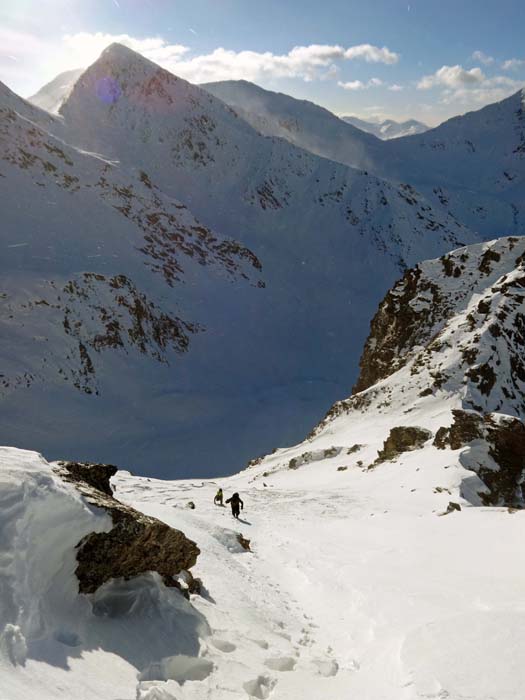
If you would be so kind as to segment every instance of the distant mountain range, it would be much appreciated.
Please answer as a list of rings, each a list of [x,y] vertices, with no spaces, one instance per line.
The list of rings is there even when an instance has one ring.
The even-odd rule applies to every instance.
[[[354,116],[341,116],[340,118],[347,123],[352,125],[383,140],[387,140],[422,133],[429,130],[431,128],[419,121],[412,119],[400,122],[390,119],[379,121],[367,121]]]
[[[311,103],[262,89],[244,81],[228,81],[205,85],[207,89],[226,102],[263,134],[277,136],[319,155],[374,174],[391,182],[407,183],[426,196],[433,206],[442,206],[455,218],[488,238],[493,238],[495,233],[522,234],[525,228],[525,207],[523,194],[525,187],[525,91],[521,90],[500,102],[449,120],[423,133],[382,141],[339,119],[326,110]]]

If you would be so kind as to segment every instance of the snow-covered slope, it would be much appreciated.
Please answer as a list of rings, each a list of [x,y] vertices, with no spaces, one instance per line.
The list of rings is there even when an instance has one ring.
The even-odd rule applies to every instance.
[[[424,192],[431,201],[439,201],[459,220],[490,238],[495,230],[507,234],[523,235],[525,228],[524,194],[525,190],[525,91],[521,90],[502,101],[452,119],[420,135],[385,142],[383,163],[377,163],[373,171],[386,177],[409,182]]]
[[[49,112],[54,113],[58,112],[61,104],[71,90],[76,81],[83,71],[83,69],[74,69],[62,73],[44,86],[35,94],[27,99],[29,102]]]
[[[362,168],[389,181],[407,183],[426,196],[433,207],[439,207],[472,229],[478,231],[486,238],[491,238],[496,231],[506,235],[522,235],[525,231],[523,196],[525,189],[525,125],[524,94],[522,90],[502,101],[449,120],[437,127],[407,136],[398,133],[384,142],[365,136],[327,111],[311,103],[267,91],[244,81],[207,84],[206,88],[237,110],[263,134],[282,137],[317,154],[345,164]]]
[[[523,316],[525,280],[525,239],[511,237],[459,249],[439,259],[425,262],[408,271],[383,300],[371,324],[371,331],[360,362],[360,375],[351,397],[335,404],[305,442],[289,450],[280,451],[257,464],[257,471],[271,472],[276,468],[296,468],[306,463],[323,461],[327,457],[368,470],[397,457],[404,461],[406,451],[419,449],[415,462],[442,463],[439,451],[455,442],[455,457],[463,465],[480,474],[480,480],[456,471],[462,477],[453,482],[456,493],[478,505],[480,501],[522,506],[525,502],[522,486],[525,463],[522,449],[525,444],[525,382]],[[445,449],[445,462],[451,454]]]
[[[122,458],[135,454],[137,464],[144,463],[140,451],[153,434],[169,435],[174,415],[168,415],[161,387],[167,387],[196,340],[206,332],[213,337],[225,329],[224,317],[235,312],[234,296],[248,300],[262,292],[259,262],[252,253],[236,242],[217,235],[197,221],[184,205],[161,192],[144,171],[126,172],[113,162],[70,146],[52,134],[62,123],[3,89],[0,113],[0,187],[3,206],[0,319],[3,340],[0,390],[3,440],[44,448],[48,454],[102,457],[105,451]],[[92,431],[98,435],[97,444],[92,441]],[[208,355],[209,344],[199,350]],[[198,348],[193,359],[201,362]]]
[[[422,133],[429,130],[430,127],[419,121],[412,119],[400,122],[390,119],[379,121],[367,121],[354,116],[342,116],[341,119],[347,123],[352,125],[383,140],[387,140]]]
[[[309,101],[295,99],[285,94],[269,91],[247,81],[224,81],[202,84],[203,88],[230,106],[263,135],[281,137],[294,144],[320,156],[355,167],[366,169],[375,158],[380,156],[380,144],[370,135],[341,120],[329,111]]]
[[[12,339],[27,349],[25,363],[14,349],[7,350],[8,384],[1,405],[3,438],[56,455],[111,461],[162,474],[233,471],[253,454],[299,438],[338,396],[344,395],[355,378],[358,356],[372,311],[388,287],[406,266],[477,238],[438,207],[434,210],[409,186],[396,186],[305,152],[280,139],[263,137],[222,102],[200,88],[179,79],[126,48],[114,44],[78,79],[56,118],[6,92],[4,152],[0,183],[7,206],[3,234],[6,243],[4,319]],[[58,422],[70,426],[65,445],[49,427]],[[88,424],[100,435],[95,447],[83,428]],[[16,205],[19,192],[28,193],[24,209]],[[115,318],[123,326],[119,337],[114,331]],[[54,319],[52,336],[48,332],[50,314]],[[205,425],[209,440],[199,438]]]

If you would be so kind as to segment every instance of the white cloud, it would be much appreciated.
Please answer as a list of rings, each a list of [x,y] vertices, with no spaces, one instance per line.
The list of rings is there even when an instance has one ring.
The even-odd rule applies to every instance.
[[[489,65],[493,64],[495,59],[491,56],[484,53],[483,51],[478,50],[474,51],[471,57],[474,60],[482,63],[485,65]]]
[[[385,48],[380,49],[369,45],[362,45],[346,49],[338,45],[313,44],[308,46],[298,46],[293,48],[286,54],[275,54],[271,52],[258,52],[247,50],[237,52],[220,47],[208,54],[182,59],[156,60],[169,70],[184,78],[197,83],[228,79],[245,79],[255,81],[267,78],[297,78],[308,81],[320,78],[333,77],[337,71],[336,61],[363,59],[368,62],[376,62],[391,63],[398,59],[397,55]]]
[[[515,70],[521,67],[521,66],[525,66],[525,60],[513,58],[508,60],[507,60],[502,63],[502,68],[505,70]]]
[[[344,49],[336,46],[312,45],[305,47],[296,47],[286,54],[278,55],[268,52],[258,52],[247,50],[238,52],[220,47],[210,53],[182,60],[177,59],[158,61],[164,67],[174,73],[193,82],[198,83],[229,79],[243,79],[255,81],[266,78],[297,78],[308,81],[321,77],[328,71],[333,75],[334,69],[333,61],[344,58]]]
[[[344,89],[349,91],[365,89],[366,87],[363,82],[359,80],[349,81],[348,82],[338,81],[338,86]]]
[[[99,33],[79,33],[63,37],[64,46],[75,56],[75,64],[87,65],[93,61],[108,44],[115,42],[122,43],[180,76],[196,83],[228,79],[260,80],[266,77],[279,78],[297,78],[308,81],[318,78],[333,77],[338,69],[333,61],[360,60],[390,64],[395,63],[400,57],[385,47],[380,48],[369,44],[364,44],[347,48],[337,45],[312,44],[308,46],[296,46],[285,54],[247,50],[235,51],[219,47],[210,53],[188,58],[189,48],[178,44],[170,44],[158,37],[139,39],[126,35],[114,35]]]
[[[398,92],[403,90],[404,89],[403,86],[395,83],[388,86],[388,90],[395,92]]]
[[[431,75],[424,76],[417,85],[418,89],[425,90],[433,88],[442,88],[440,102],[447,105],[460,104],[475,109],[490,103],[500,101],[522,87],[523,83],[507,76],[499,75],[488,77],[478,68],[467,70],[457,64],[456,66],[444,66]]]
[[[523,82],[512,79],[506,76],[496,76],[492,78],[488,78],[479,85],[473,88],[464,87],[453,90],[445,90],[442,95],[442,103],[449,104],[456,102],[467,104],[471,103],[478,106],[501,100],[523,87]]]
[[[362,58],[368,62],[377,63],[394,64],[399,61],[399,54],[391,51],[386,47],[379,48],[369,44],[362,44],[350,48],[345,51],[345,58],[349,59]]]
[[[435,87],[443,86],[449,88],[460,88],[465,85],[481,83],[485,80],[485,75],[478,67],[467,70],[460,65],[450,66],[444,65],[433,74],[425,76],[419,81],[417,85],[418,89],[426,90]]]
[[[346,90],[353,91],[358,90],[362,90],[367,89],[373,87],[378,87],[384,85],[383,81],[377,78],[370,78],[366,83],[359,80],[349,81],[348,82],[338,81],[338,86]]]
[[[175,74],[196,83],[228,79],[243,79],[258,81],[270,78],[294,78],[309,81],[316,79],[335,79],[339,69],[337,63],[360,60],[370,63],[395,64],[399,59],[399,55],[388,48],[365,44],[348,47],[337,45],[315,44],[294,47],[286,53],[280,54],[247,50],[235,51],[220,47],[206,54],[191,56],[189,47],[181,44],[172,44],[160,37],[148,37],[140,39],[127,34],[113,34],[101,32],[81,32],[63,35],[59,43],[41,39],[37,35],[19,33],[0,28],[0,80],[14,80],[13,87],[25,94],[61,72],[69,69],[86,67],[93,62],[108,45],[115,42],[121,43],[142,54]],[[22,65],[13,70],[13,57]]]

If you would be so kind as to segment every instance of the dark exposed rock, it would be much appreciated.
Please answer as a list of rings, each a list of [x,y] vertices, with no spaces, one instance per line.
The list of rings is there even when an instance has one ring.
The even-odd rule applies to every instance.
[[[324,457],[327,458],[331,458],[338,455],[340,451],[340,448],[332,447],[324,450]]]
[[[188,585],[188,593],[197,595],[201,595],[203,593],[204,587],[203,583],[201,579],[197,577],[191,577],[190,581]]]
[[[517,418],[492,414],[483,415],[458,409],[453,412],[454,420],[450,428],[440,428],[433,443],[440,449],[459,449],[469,446],[474,440],[482,440],[485,444],[487,455],[498,465],[495,470],[489,459],[485,463],[465,458],[461,460],[463,465],[476,473],[488,489],[488,493],[479,493],[483,502],[488,505],[503,505],[523,507],[525,500],[525,484],[523,483],[525,474],[525,424]]]
[[[497,252],[489,248],[483,253],[479,266],[479,270],[483,273],[488,275],[491,271],[491,262],[499,262],[502,256]]]
[[[418,337],[429,332],[433,325],[435,311],[438,307],[439,291],[436,285],[426,280],[421,281],[421,269],[417,267],[407,271],[402,279],[385,297],[371,323],[370,335],[366,343],[360,362],[360,373],[353,390],[354,394],[362,391],[401,368],[409,360],[406,350],[415,344],[417,337],[419,343],[423,339]],[[433,302],[424,309],[415,310],[409,303],[414,297],[424,292],[433,297]]]
[[[356,443],[349,448],[348,447],[347,454],[353,454],[357,452],[362,449],[363,445],[359,444]]]
[[[75,573],[79,580],[79,593],[93,593],[103,584],[114,577],[128,579],[149,571],[158,572],[167,586],[180,588],[174,576],[191,568],[195,563],[200,552],[196,544],[187,538],[183,533],[116,500],[112,495],[110,479],[117,469],[111,465],[64,462],[58,462],[55,471],[65,482],[73,483],[89,504],[107,511],[113,522],[113,528],[108,532],[88,534],[77,546],[77,568]]]
[[[485,395],[489,395],[496,382],[496,374],[490,364],[485,363],[476,367],[472,368],[467,372],[467,376],[476,384],[477,384],[480,392]]]
[[[458,409],[453,411],[454,422],[449,428],[441,427],[437,432],[433,444],[439,449],[444,449],[448,447],[453,450],[457,450],[482,436],[483,419],[479,414]]]
[[[375,464],[394,459],[400,454],[410,451],[422,448],[425,442],[429,440],[432,436],[431,432],[422,428],[411,426],[406,427],[396,427],[392,428],[389,435],[385,441],[382,450],[378,451],[378,457],[374,463]]]
[[[451,501],[448,505],[445,514],[449,514],[455,511],[461,511],[461,507],[460,504]]]
[[[113,496],[113,490],[110,483],[110,479],[117,473],[118,469],[116,466],[107,464],[100,464],[76,462],[57,462],[60,466],[67,470],[67,473],[61,474],[67,481],[82,485],[87,485],[109,496]]]
[[[525,364],[523,350],[525,343],[525,316],[523,312],[523,291],[525,287],[524,258],[510,253],[517,241],[510,238],[472,250],[477,259],[477,269],[465,271],[466,254],[459,249],[441,258],[439,267],[433,262],[423,263],[406,272],[403,278],[387,293],[371,323],[370,332],[360,360],[360,372],[351,399],[334,405],[323,423],[344,412],[359,410],[359,406],[353,400],[371,398],[370,389],[378,382],[392,375],[410,362],[411,377],[421,375],[420,397],[428,396],[443,388],[454,378],[464,383],[467,388],[465,406],[487,412],[504,409],[511,414],[525,412],[520,383],[525,382]],[[464,335],[473,334],[460,346],[461,362],[452,362],[443,352],[458,330]],[[469,308],[469,301],[474,291],[483,294],[482,298]],[[439,366],[444,358],[454,372],[447,372]],[[457,285],[449,279],[458,276],[463,280]],[[455,328],[449,324],[454,317],[458,319]],[[506,383],[497,380],[502,375],[509,379]],[[496,277],[492,280],[486,279],[489,274]]]
[[[525,499],[525,491],[523,481],[525,473],[525,425],[519,419],[508,417],[503,421],[497,423],[488,415],[485,420],[490,455],[499,466],[499,471],[493,471],[487,468],[480,467],[478,474],[490,490],[490,494],[484,495],[483,500],[490,505],[504,504],[513,506],[518,505],[522,506]]]
[[[296,469],[299,467],[298,458],[292,458],[289,463],[288,466],[289,469]]]
[[[237,533],[237,540],[242,547],[247,551],[251,551],[250,544],[251,540],[249,540],[243,537],[241,533]]]

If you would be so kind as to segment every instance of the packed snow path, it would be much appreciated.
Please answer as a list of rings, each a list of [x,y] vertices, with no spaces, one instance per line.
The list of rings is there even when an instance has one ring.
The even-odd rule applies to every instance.
[[[167,482],[133,478],[122,472],[117,476],[117,497],[181,529],[203,549],[195,573],[204,580],[209,597],[191,599],[210,625],[210,636],[202,641],[201,656],[207,668],[195,681],[157,680],[139,684],[139,698],[186,699],[270,698],[277,700],[313,699],[406,700],[418,698],[448,698],[452,700],[508,700],[521,697],[525,674],[518,651],[525,643],[525,554],[521,545],[524,515],[497,508],[474,508],[463,502],[463,511],[439,518],[449,494],[436,494],[431,485],[443,470],[429,467],[417,483],[416,458],[403,465],[407,479],[399,478],[399,465],[384,465],[373,473],[342,471],[328,484],[326,470],[336,470],[323,462],[324,477],[314,466],[301,473],[286,471],[254,484],[251,470],[220,482]],[[237,490],[246,503],[239,522],[235,522],[228,508],[213,506],[213,496],[221,484],[226,496]],[[252,552],[245,552],[235,540],[236,531],[251,540]],[[191,499],[194,511],[186,506]]]

